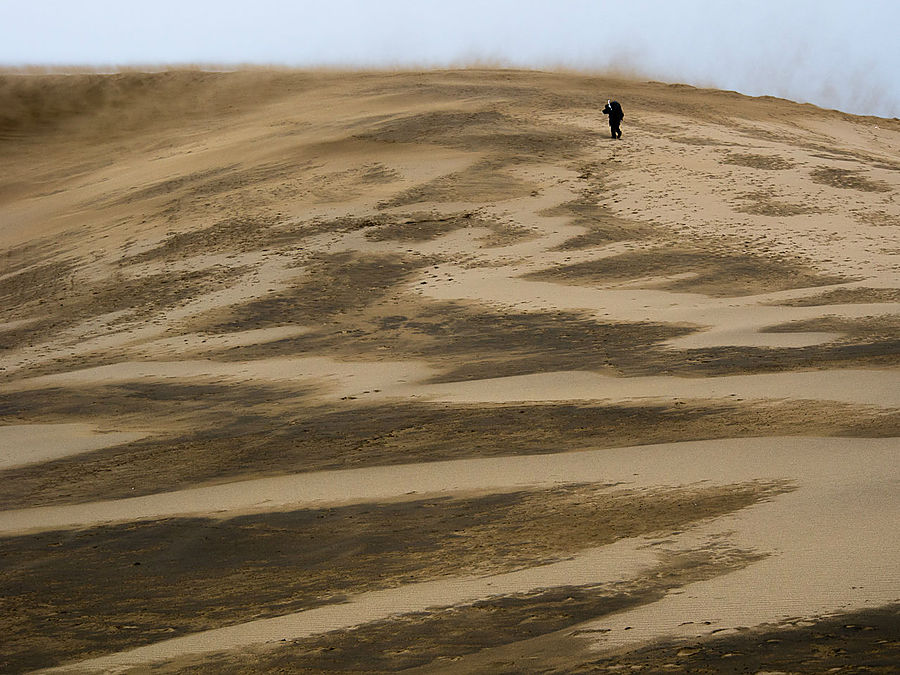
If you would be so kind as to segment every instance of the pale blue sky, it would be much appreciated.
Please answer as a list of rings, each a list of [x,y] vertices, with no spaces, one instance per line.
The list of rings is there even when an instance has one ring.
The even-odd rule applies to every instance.
[[[896,35],[900,26],[900,0],[457,0],[179,0],[116,0],[0,0],[0,64],[8,66],[77,64],[102,67],[157,64],[202,63],[361,67],[443,67],[482,61],[498,65],[544,69],[563,67],[599,71],[616,66],[646,78],[736,90],[753,95],[769,94],[852,112],[900,117],[900,49]]]

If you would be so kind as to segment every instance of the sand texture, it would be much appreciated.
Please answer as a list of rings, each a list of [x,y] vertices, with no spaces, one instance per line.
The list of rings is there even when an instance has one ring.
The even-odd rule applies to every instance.
[[[292,673],[897,672],[900,622],[900,120],[857,117],[767,97],[573,74],[473,69],[414,73],[254,71],[0,76],[0,526],[0,672],[133,673]],[[623,140],[611,140],[601,108],[613,96],[624,105]]]

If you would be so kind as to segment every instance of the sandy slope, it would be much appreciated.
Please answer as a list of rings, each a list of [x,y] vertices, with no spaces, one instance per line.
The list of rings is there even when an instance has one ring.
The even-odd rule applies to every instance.
[[[180,72],[110,76],[0,77],[0,383],[0,531],[3,634],[14,636],[0,651],[0,669],[116,670],[162,660],[161,670],[337,670],[575,671],[683,641],[745,640],[744,627],[783,631],[826,614],[891,609],[900,599],[895,498],[897,488],[900,128],[897,121],[855,117],[783,101],[679,86],[550,73],[475,70],[421,73]],[[624,140],[609,140],[599,109],[610,95],[625,106]],[[868,659],[891,659],[880,617],[860,643]],[[799,669],[812,644],[804,637],[795,651],[765,656]],[[707,646],[664,657],[701,672]]]
[[[316,474],[305,475],[289,490],[302,500],[322,503],[384,499],[408,494],[409,489],[498,490],[545,483],[623,482],[642,487],[769,478],[797,481],[798,489],[769,503],[708,524],[676,539],[629,538],[582,554],[568,561],[512,573],[413,584],[356,598],[346,604],[200,633],[83,664],[75,667],[119,668],[148,661],[304,637],[326,630],[337,630],[403,613],[427,611],[431,607],[471,603],[484,596],[527,592],[553,585],[607,584],[648,573],[661,552],[702,547],[725,538],[744,549],[769,551],[771,556],[745,569],[687,586],[664,600],[588,624],[583,630],[603,627],[601,647],[637,643],[669,634],[697,636],[804,615],[855,609],[886,600],[900,601],[900,575],[895,564],[900,539],[893,524],[900,515],[895,497],[896,481],[883,477],[895,467],[895,443],[884,439],[764,439],[662,445],[541,457],[464,461],[442,466],[397,467],[388,471],[367,469],[338,477]],[[279,488],[235,484],[217,491],[237,499],[239,494],[278,499]],[[210,511],[236,507],[209,495],[203,501]],[[169,502],[190,510],[191,496],[171,493]],[[128,505],[109,503],[109,512],[125,518],[131,511]],[[143,500],[146,514],[169,515],[155,511],[150,499]],[[846,500],[848,494],[866,494],[866,500]]]

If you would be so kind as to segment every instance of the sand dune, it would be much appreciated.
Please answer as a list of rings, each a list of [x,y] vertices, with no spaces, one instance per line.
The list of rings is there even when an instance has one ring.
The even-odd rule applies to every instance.
[[[48,461],[59,457],[82,453],[137,440],[143,437],[141,433],[117,432],[105,433],[99,432],[86,424],[70,423],[72,424],[25,424],[19,425],[9,424],[0,426],[0,468],[5,468]]]
[[[261,71],[0,77],[0,497],[1,671],[200,672],[603,672],[631,667],[706,672],[734,669],[816,672],[861,665],[890,673],[900,604],[896,502],[900,372],[898,368],[900,121],[852,116],[767,97],[573,74],[499,70],[357,73]],[[609,140],[601,105],[612,95],[626,108],[622,141]]]

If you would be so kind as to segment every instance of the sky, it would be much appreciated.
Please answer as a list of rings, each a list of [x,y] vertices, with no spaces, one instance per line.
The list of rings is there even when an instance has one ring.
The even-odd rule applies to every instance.
[[[859,114],[900,117],[900,0],[268,0],[0,0],[0,66],[91,66],[106,70],[120,67],[189,64],[266,64],[297,67],[390,68],[442,68],[476,64],[545,70],[563,68],[599,73],[612,70],[642,78],[732,90],[751,95],[771,95]]]

